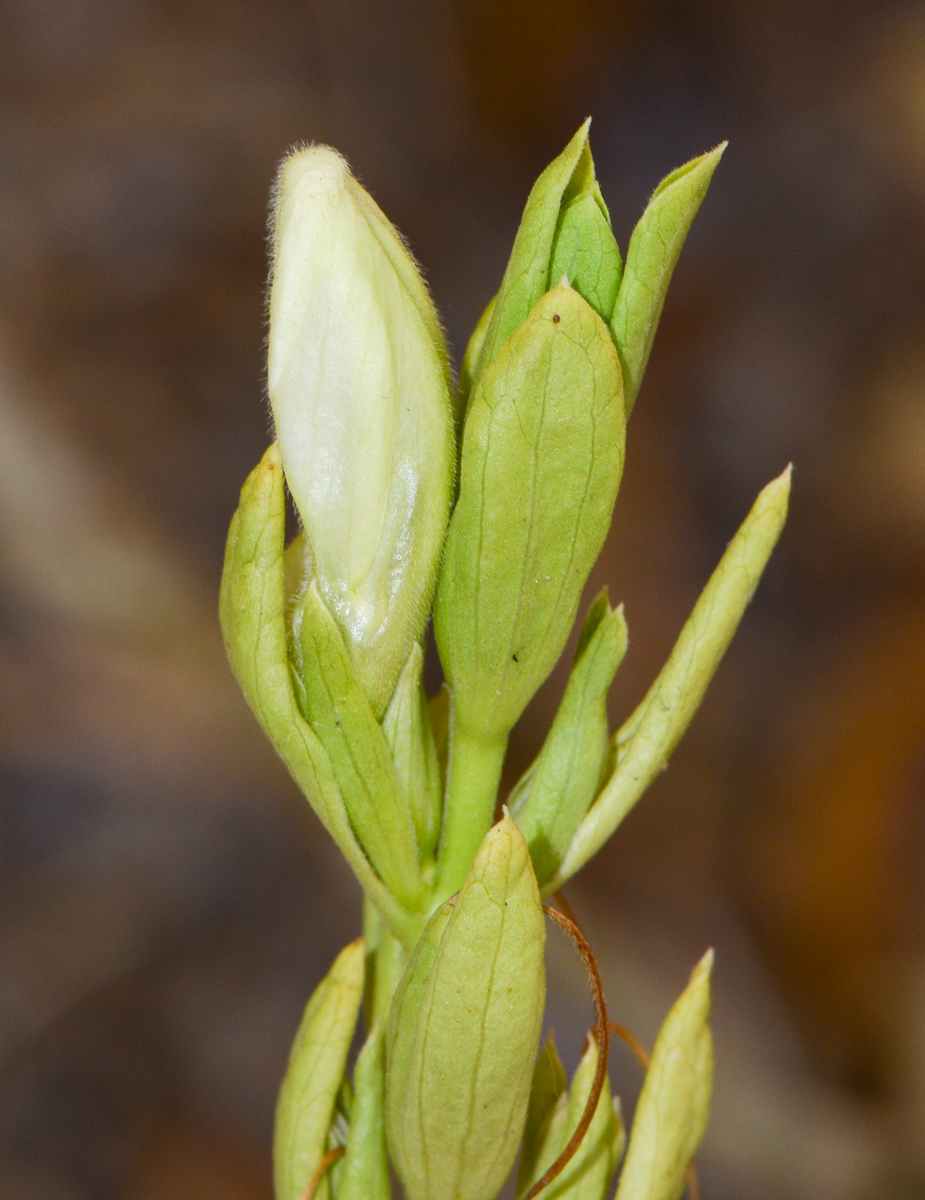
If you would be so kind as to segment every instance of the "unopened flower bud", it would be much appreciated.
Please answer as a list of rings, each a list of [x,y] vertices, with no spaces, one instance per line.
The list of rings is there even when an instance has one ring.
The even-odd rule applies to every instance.
[[[351,174],[343,158],[330,148],[315,146],[289,156],[281,169],[275,207],[274,256],[270,305],[268,387],[286,478],[306,534],[312,575],[347,644],[356,669],[376,713],[381,717],[412,645],[426,622],[450,507],[455,459],[448,369],[443,336],[427,290],[399,235]]]

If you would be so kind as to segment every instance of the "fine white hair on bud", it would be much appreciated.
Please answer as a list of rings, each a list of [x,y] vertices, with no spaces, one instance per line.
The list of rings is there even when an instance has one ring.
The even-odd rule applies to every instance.
[[[313,577],[347,644],[356,669],[375,711],[381,717],[413,643],[421,634],[430,606],[451,503],[455,458],[449,372],[443,335],[429,294],[400,237],[336,151],[321,145],[294,152],[281,166],[275,200],[269,320],[268,390],[286,479],[306,535]]]

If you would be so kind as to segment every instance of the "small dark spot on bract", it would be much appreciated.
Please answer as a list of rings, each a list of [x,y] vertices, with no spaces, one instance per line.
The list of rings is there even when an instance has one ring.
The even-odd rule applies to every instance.
[[[514,662],[519,663],[519,659],[517,655],[518,654],[512,654],[512,658]]]
[[[552,318],[553,323],[559,323],[561,319],[560,315],[559,314],[555,314]]]

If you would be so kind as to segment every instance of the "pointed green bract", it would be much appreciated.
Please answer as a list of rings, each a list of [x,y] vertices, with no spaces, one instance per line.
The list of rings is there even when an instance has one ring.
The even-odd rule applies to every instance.
[[[560,1098],[568,1093],[568,1083],[566,1073],[556,1048],[552,1033],[550,1033],[540,1053],[534,1069],[518,1169],[518,1192],[523,1193],[530,1185],[531,1180],[538,1177],[535,1168],[545,1143],[553,1116]]]
[[[352,827],[383,882],[405,907],[418,908],[425,900],[413,825],[386,742],[359,681],[339,631],[312,580],[304,596],[299,610],[306,716],[330,760]]]
[[[336,1187],[336,1200],[390,1200],[391,1194],[385,1132],[385,1038],[383,1025],[377,1023],[372,1029],[358,1057],[355,1069],[349,1134],[345,1154]]]
[[[454,720],[495,735],[506,735],[559,657],[572,625],[581,592],[607,531],[623,468],[624,429],[618,361],[602,320],[574,290],[559,286],[547,294],[496,357],[480,383],[470,408],[463,448],[460,495],[451,524],[435,606],[435,633],[453,698]]]
[[[432,861],[439,835],[442,804],[442,788],[441,773],[422,680],[423,654],[420,646],[415,644],[397,685],[382,725],[382,729],[414,827],[421,863]]]
[[[689,162],[666,177],[657,188],[633,233],[627,252],[626,263],[611,322],[611,330],[619,352],[623,371],[626,417],[632,412],[649,357],[670,280],[691,224],[700,206],[725,147],[724,143],[716,149]]]
[[[546,1200],[606,1200],[622,1149],[623,1133],[618,1104],[613,1099],[606,1079],[592,1120],[575,1154],[560,1173],[540,1194]],[[561,1154],[582,1118],[590,1096],[598,1061],[598,1047],[593,1038],[589,1038],[585,1051],[573,1078],[568,1094],[560,1097],[548,1123],[542,1146],[528,1173],[522,1164],[518,1177],[518,1195],[522,1195],[542,1176]]]
[[[470,338],[460,369],[456,400],[457,423],[461,424],[466,413],[480,359],[497,298],[493,297],[481,315]]]
[[[619,362],[601,317],[570,287],[558,287],[547,293],[498,353],[481,378],[469,409],[463,445],[460,494],[450,527],[434,611],[436,639],[452,695],[452,740],[441,852],[441,895],[457,889],[491,820],[507,734],[558,659],[570,632],[584,584],[606,536],[623,466],[625,427],[621,399]]]
[[[343,1079],[363,991],[364,950],[362,940],[357,940],[344,949],[310,999],[297,1033],[277,1105],[274,1141],[274,1175],[276,1200],[301,1200],[307,1185],[324,1154],[335,1107],[335,1101]],[[325,1189],[320,1189],[314,1194],[323,1196]]]
[[[550,283],[557,282],[564,276],[569,282],[607,323],[611,319],[622,275],[622,260],[596,180],[592,185],[568,202],[561,214],[553,245],[549,276]]]
[[[446,927],[453,913],[453,904],[448,901],[438,908],[428,921],[394,993],[389,1010],[386,1029],[387,1071],[387,1132],[391,1121],[400,1129],[402,1105],[407,1094],[409,1076],[418,1047],[418,1026],[416,1016],[420,1011]]]
[[[490,313],[490,321],[482,337],[479,358],[470,362],[461,379],[470,390],[516,328],[528,317],[541,297],[564,277],[603,318],[609,322],[620,282],[622,267],[619,250],[610,227],[609,217],[595,177],[588,140],[589,120],[578,131],[563,152],[543,172],[530,192],[501,286]]]
[[[710,1009],[710,975],[714,952],[709,951],[694,970],[688,986],[668,1015],[659,1034],[636,1109],[625,1162],[615,1200],[679,1200],[686,1184],[685,1173],[700,1143],[707,1124],[712,1089],[713,1049],[708,1020]]]
[[[528,843],[540,887],[555,875],[578,827],[598,793],[609,747],[607,695],[627,647],[627,630],[621,609],[611,610],[604,591],[592,607],[586,619],[572,672],[554,721],[540,753],[523,784],[511,795],[509,806]]]
[[[220,596],[220,617],[225,646],[232,667],[250,707],[302,791],[352,867],[366,893],[401,940],[412,945],[421,927],[421,919],[403,908],[379,878],[352,831],[327,753],[300,711],[293,686],[294,675],[288,653],[284,556],[285,522],[285,498],[279,453],[274,443],[248,477],[229,530]]]
[[[456,459],[447,354],[437,315],[416,267],[394,228],[351,174],[343,158],[329,147],[312,146],[290,155],[281,168],[275,199],[269,320],[268,389],[287,479],[311,552],[311,569],[344,640],[377,717],[383,715],[399,673],[426,622],[452,498]]]
[[[387,1091],[387,1129],[392,1158],[409,1200],[493,1200],[512,1166],[524,1124],[545,999],[543,912],[525,841],[513,822],[506,817],[486,835],[460,893],[434,916],[395,996],[390,1016]]]
[[[510,258],[494,306],[475,377],[476,381],[492,361],[500,348],[512,333],[529,315],[550,286],[549,271],[552,249],[563,200],[574,177],[590,182],[593,172],[588,145],[589,120],[583,124],[563,151],[542,173],[531,190],[518,230]]]
[[[666,664],[639,707],[616,734],[617,763],[610,779],[578,828],[560,868],[544,890],[553,892],[577,872],[603,845],[664,766],[690,722],[736,630],[786,521],[791,477],[790,467],[762,490],[703,591]]]

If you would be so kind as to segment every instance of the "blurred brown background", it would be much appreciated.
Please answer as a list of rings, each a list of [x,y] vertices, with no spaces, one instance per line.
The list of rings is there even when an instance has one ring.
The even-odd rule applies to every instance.
[[[613,691],[614,720],[633,706],[662,661],[708,573],[759,487],[794,459],[795,499],[786,536],[703,709],[669,770],[570,894],[600,953],[613,1012],[648,1041],[702,949],[716,945],[717,1097],[700,1168],[708,1200],[906,1200],[925,1192],[925,7],[868,0],[334,0],[2,0],[0,31],[0,1195],[6,1200],[269,1200],[269,1143],[275,1091],[304,999],[360,919],[356,888],[251,721],[223,660],[214,612],[224,535],[240,484],[268,440],[262,361],[266,194],[279,156],[298,139],[338,145],[424,263],[456,354],[499,279],[530,182],[589,112],[595,158],[621,246],[659,177],[727,136],[732,142],[681,261],[630,435],[628,466],[611,541],[591,583],[626,601],[632,648]],[[580,965],[552,934],[550,1019],[572,1064],[590,1013]],[[511,775],[535,753],[563,683],[560,673],[541,692],[511,745]],[[612,1077],[630,1107],[640,1080],[630,1057],[615,1046]]]

